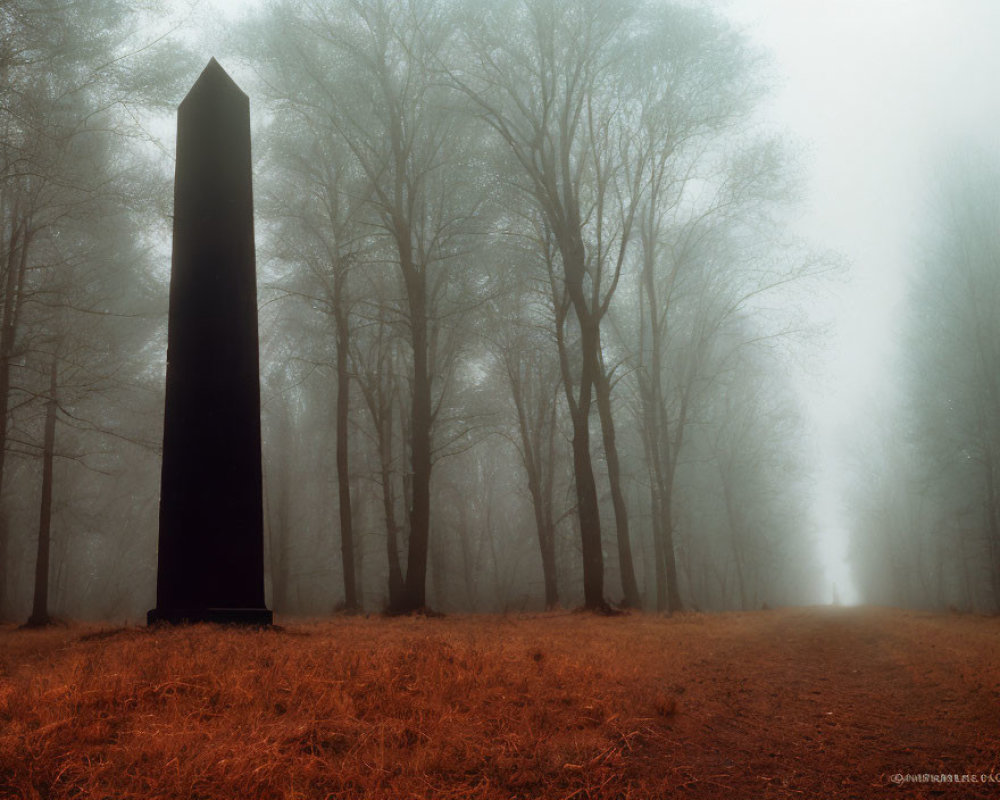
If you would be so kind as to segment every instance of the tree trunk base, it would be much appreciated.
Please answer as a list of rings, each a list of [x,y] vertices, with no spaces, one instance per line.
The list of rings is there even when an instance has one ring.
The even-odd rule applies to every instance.
[[[21,629],[39,629],[49,627],[55,627],[61,623],[48,615],[42,616],[33,615],[21,626]]]
[[[226,625],[237,625],[260,628],[268,628],[273,622],[273,613],[265,608],[194,608],[190,609],[170,608],[156,608],[147,613],[147,625],[151,626],[164,624],[179,625],[206,623],[212,623]]]
[[[628,610],[615,607],[603,599],[600,603],[592,606],[586,605],[579,607],[574,611],[577,613],[592,613],[599,616],[624,616],[628,614]]]
[[[387,617],[402,617],[406,616],[413,617],[442,618],[446,616],[443,612],[436,611],[426,606],[421,606],[417,608],[395,607],[390,606],[382,613]]]

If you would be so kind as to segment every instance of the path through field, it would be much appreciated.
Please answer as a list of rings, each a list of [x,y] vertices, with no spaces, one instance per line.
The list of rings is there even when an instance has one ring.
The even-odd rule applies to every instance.
[[[733,614],[601,618],[569,613],[514,617],[453,616],[442,619],[343,619],[311,624],[289,622],[280,630],[256,632],[211,628],[101,630],[89,625],[37,632],[0,628],[0,798],[413,798],[857,798],[886,796],[972,798],[1000,796],[1000,739],[1000,618],[880,610],[816,608]]]
[[[681,666],[687,713],[679,714],[670,742],[691,766],[675,768],[678,784],[715,782],[716,788],[735,787],[742,794],[763,797],[882,797],[896,781],[906,781],[907,796],[997,797],[1000,784],[972,785],[971,775],[1000,778],[1000,620],[858,609],[814,609],[755,614],[742,625],[738,615],[719,625],[721,636],[715,647]],[[935,782],[930,775],[971,776],[962,785]],[[920,776],[913,784],[905,776]]]

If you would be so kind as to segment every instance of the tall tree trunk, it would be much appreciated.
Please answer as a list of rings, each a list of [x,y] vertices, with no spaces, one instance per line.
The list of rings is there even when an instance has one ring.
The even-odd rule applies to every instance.
[[[345,596],[345,611],[352,612],[359,610],[360,606],[357,593],[349,464],[349,442],[348,433],[350,390],[349,353],[349,323],[344,295],[345,289],[345,271],[342,267],[337,273],[334,308],[337,344],[336,457],[341,545]]]
[[[584,580],[584,602],[587,610],[608,611],[608,605],[604,597],[604,569],[601,530],[596,484],[593,471],[590,440],[590,413],[596,364],[595,349],[599,344],[599,333],[595,326],[581,320],[581,343],[583,357],[577,406],[572,416],[573,429],[572,444],[573,460],[582,548]]]
[[[586,269],[585,251],[580,234],[580,225],[561,225],[557,215],[550,215],[549,222],[552,226],[562,259],[564,290],[572,306],[579,326],[581,367],[578,382],[572,380],[565,338],[564,313],[556,286],[551,258],[548,265],[557,312],[556,329],[562,375],[572,423],[572,453],[583,565],[584,607],[591,611],[607,612],[611,609],[604,597],[604,569],[599,508],[590,447],[590,413],[592,405],[594,384],[599,371],[600,333],[599,318],[590,308],[582,285]],[[578,221],[579,216],[574,207],[569,217]]]
[[[269,522],[269,542],[272,592],[272,609],[277,613],[289,613],[288,596],[288,554],[290,527],[288,488],[289,478],[284,474],[276,478],[282,484],[277,502],[270,501],[270,493],[264,497],[269,503],[267,518]]]
[[[271,438],[274,467],[265,474],[265,517],[272,592],[271,607],[275,613],[289,613],[289,607],[288,553],[291,540],[290,523],[290,512],[292,481],[293,426],[290,409],[286,403],[281,403],[275,414]]]
[[[632,555],[627,507],[622,489],[611,397],[610,381],[602,363],[600,367],[595,385],[595,392],[602,431],[603,442],[608,470],[608,475],[616,523],[619,564],[625,607],[635,609],[640,607],[640,601]]]
[[[432,422],[431,381],[429,363],[425,275],[410,262],[408,252],[403,259],[408,301],[413,355],[413,380],[411,404],[411,447],[412,503],[409,514],[410,532],[405,588],[402,606],[399,610],[403,612],[416,611],[426,607],[426,581],[430,528],[431,426]]]
[[[546,611],[558,607],[558,586],[554,543],[555,527],[552,515],[552,479],[554,470],[556,410],[555,398],[551,397],[551,409],[547,414],[540,399],[545,396],[543,387],[537,387],[536,405],[533,411],[534,429],[529,421],[525,383],[532,377],[530,372],[522,373],[522,364],[519,353],[514,352],[507,364],[507,372],[517,415],[521,444],[521,453],[531,497],[542,564]],[[547,438],[547,460],[542,456],[543,438]]]
[[[428,568],[427,572],[431,588],[430,597],[435,606],[439,608],[449,608],[448,577],[451,571],[451,553],[445,548],[443,540],[439,535],[428,541]]]
[[[540,534],[540,541],[545,597],[545,608],[550,611],[558,608],[560,604],[558,586],[557,568],[555,550],[555,527],[549,524]]]
[[[396,517],[396,503],[393,488],[393,419],[395,392],[390,350],[386,345],[384,338],[387,327],[384,308],[380,304],[379,311],[375,369],[368,369],[361,373],[360,386],[375,430],[379,464],[383,513],[386,533],[386,553],[388,569],[388,599],[387,610],[395,610],[401,607],[404,584],[399,557],[399,527]],[[358,363],[362,363],[359,355]]]
[[[380,472],[382,484],[382,494],[383,510],[386,528],[386,546],[388,573],[389,609],[395,609],[401,605],[404,586],[399,557],[398,533],[399,529],[395,514],[395,500],[392,488],[392,431],[385,428],[391,425],[391,407],[387,406],[377,425],[377,431],[380,459]]]
[[[365,605],[366,591],[365,587],[366,569],[366,560],[368,553],[365,539],[356,535],[354,539],[354,557],[356,594],[359,611],[364,611]],[[369,516],[369,508],[370,498],[366,496],[359,504],[356,496],[352,507],[355,523],[358,519],[362,520],[361,528],[365,528],[365,523]],[[355,532],[358,526],[356,524]]]
[[[647,457],[651,482],[651,502],[656,506],[653,515],[653,533],[657,562],[657,610],[671,613],[682,609],[679,591],[673,533],[673,485],[678,445],[671,447],[670,428],[663,388],[663,348],[665,320],[661,318],[654,272],[656,245],[659,224],[652,203],[641,225],[641,241],[643,249],[643,264],[641,277],[640,316],[645,315],[649,331],[649,361],[646,367],[645,389],[641,393],[647,441]]]
[[[742,532],[742,523],[736,506],[731,483],[731,479],[724,471],[721,476],[723,491],[724,501],[730,533],[730,542],[733,554],[740,605],[740,610],[748,611],[748,595],[744,571],[744,550]]]
[[[20,225],[13,226],[6,253],[2,311],[0,317],[0,609],[4,601],[6,593],[8,526],[7,516],[2,505],[6,457],[10,394],[10,371],[18,330],[21,309],[23,305],[30,236],[27,221],[22,221]]]
[[[546,609],[551,610],[559,607],[558,576],[555,548],[555,534],[556,526],[553,516],[554,500],[553,495],[556,463],[557,407],[553,397],[547,432],[547,463],[543,464],[544,478],[541,487],[543,528],[538,531],[540,542],[545,589]]]
[[[462,563],[461,569],[464,591],[464,608],[474,612],[479,610],[476,561],[470,539],[471,534],[468,516],[468,505],[458,490],[453,490],[455,494],[456,504],[459,516],[457,529]]]
[[[667,595],[666,572],[661,514],[663,507],[661,491],[663,485],[662,474],[662,464],[659,445],[660,436],[657,424],[656,406],[653,395],[653,384],[650,377],[651,370],[647,370],[647,375],[639,374],[639,395],[642,413],[643,442],[650,488],[651,536],[653,544],[656,591],[655,608],[659,613],[667,610]]]
[[[53,354],[50,372],[49,396],[46,405],[46,412],[44,428],[42,482],[33,603],[33,609],[28,621],[29,627],[41,627],[49,624],[48,597],[51,514],[52,509],[54,448],[57,407],[57,358]]]
[[[551,610],[557,607],[559,603],[554,537],[555,529],[551,513],[551,505],[547,505],[542,495],[543,490],[541,486],[535,486],[536,482],[529,479],[529,491],[531,495],[542,565],[545,596],[545,610]]]
[[[278,548],[277,541],[276,528],[282,524],[280,517],[282,512],[278,510],[279,519],[275,520],[274,502],[271,496],[274,491],[273,484],[268,466],[265,460],[262,474],[264,490],[262,498],[263,506],[265,561],[269,571],[265,574],[270,576],[271,592],[268,605],[272,610],[277,611],[276,597],[280,580],[278,576],[279,572],[277,552]]]
[[[399,542],[400,546],[408,551],[410,535],[410,510],[412,506],[413,490],[412,458],[410,454],[412,450],[411,423],[412,400],[407,404],[401,394],[397,397],[396,407],[400,429],[400,439],[403,444],[403,453],[401,461],[409,463],[411,469],[401,469],[402,504],[404,509],[402,524],[399,529],[402,536]],[[405,573],[403,579],[405,593]]]
[[[679,589],[674,536],[672,498],[673,494],[673,474],[674,470],[671,466],[667,471],[665,486],[661,488],[661,503],[660,520],[667,589],[667,604],[666,611],[671,614],[684,609],[680,596]]]
[[[26,222],[15,227],[10,239],[6,258],[7,268],[4,278],[2,316],[0,316],[0,489],[4,476],[9,405],[11,361],[17,337],[19,320],[24,297],[28,250],[30,238],[26,233]]]
[[[651,518],[651,531],[654,548],[655,574],[656,584],[656,603],[655,607],[658,612],[667,611],[667,592],[665,560],[663,550],[662,524],[660,518],[662,506],[659,494],[659,487],[653,479],[650,488]]]

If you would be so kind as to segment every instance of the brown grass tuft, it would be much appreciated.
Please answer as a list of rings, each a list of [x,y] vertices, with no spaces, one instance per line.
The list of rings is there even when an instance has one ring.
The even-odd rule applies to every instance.
[[[677,700],[672,697],[662,696],[657,698],[654,704],[654,708],[657,714],[662,717],[669,717],[677,714]]]

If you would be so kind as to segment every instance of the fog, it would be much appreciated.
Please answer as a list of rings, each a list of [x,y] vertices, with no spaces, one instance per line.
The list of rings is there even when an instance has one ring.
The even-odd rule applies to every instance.
[[[990,2],[817,3],[775,0],[681,3],[364,1],[167,3],[143,8],[102,1],[86,12],[15,0],[0,9],[0,299],[0,615],[22,621],[41,602],[54,617],[138,619],[154,604],[176,106],[213,55],[251,98],[261,377],[267,601],[277,614],[324,616],[339,610],[486,612],[564,608],[722,611],[837,601],[993,612],[1000,602],[1000,492],[996,470],[1000,328],[992,312],[1000,286],[1000,155],[995,151],[1000,101],[987,83],[1000,66],[991,38],[1000,14]]]

